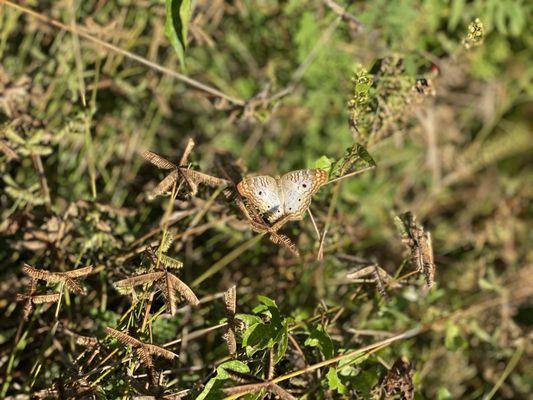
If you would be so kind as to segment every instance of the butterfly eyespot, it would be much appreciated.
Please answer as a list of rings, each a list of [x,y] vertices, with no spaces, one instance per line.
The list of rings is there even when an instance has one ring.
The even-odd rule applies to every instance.
[[[260,192],[257,194],[262,195],[262,191],[258,191]]]
[[[308,186],[305,184],[301,185],[305,188]]]
[[[300,202],[301,200],[299,197],[298,201]]]

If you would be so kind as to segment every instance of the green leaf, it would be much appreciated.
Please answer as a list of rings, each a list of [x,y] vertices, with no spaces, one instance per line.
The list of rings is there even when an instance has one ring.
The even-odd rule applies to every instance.
[[[282,328],[280,336],[280,340],[278,341],[278,345],[276,354],[275,363],[278,363],[283,357],[286,352],[288,345],[288,321],[284,318],[282,325],[283,323],[283,328]]]
[[[190,0],[166,0],[166,13],[165,32],[176,52],[178,56],[182,69],[185,69],[185,52],[187,45],[187,39],[188,27],[192,12],[192,6]]]
[[[233,371],[241,373],[250,373],[249,367],[244,363],[240,361],[236,360],[232,360],[226,362],[222,364],[217,367],[217,377],[220,379],[228,379],[229,377],[227,370]]]
[[[378,383],[380,374],[378,366],[373,366],[368,369],[360,373],[352,379],[354,387],[356,387],[358,391],[360,391],[364,399],[365,398],[369,398],[373,387]]]
[[[331,159],[324,155],[315,161],[315,168],[322,169],[328,171],[328,173],[331,172],[332,167],[333,163],[334,160]]]
[[[442,387],[438,389],[437,396],[436,395],[437,400],[449,400],[453,399],[453,397],[447,388],[443,387]]]
[[[344,394],[348,391],[347,390],[346,386],[342,383],[337,374],[337,372],[335,368],[334,367],[330,367],[327,374],[328,386],[330,390],[334,390],[338,392],[340,394]]]
[[[260,295],[257,296],[257,297],[260,302],[266,306],[270,308],[270,307],[277,308],[277,305],[274,300],[273,300],[268,297]]]
[[[253,309],[253,312],[263,316],[263,318],[244,314],[235,316],[239,319],[245,321],[247,327],[242,336],[242,344],[246,349],[247,355],[252,356],[256,351],[274,347],[277,343],[276,363],[282,358],[286,351],[288,340],[288,320],[280,314],[276,304],[272,299],[264,296],[258,296],[258,300],[262,303]]]
[[[242,362],[237,360],[232,360],[222,364],[217,367],[217,375],[209,380],[205,386],[203,390],[196,398],[198,400],[213,400],[222,398],[223,394],[221,390],[225,381],[230,378],[226,370],[229,370],[247,374],[251,372],[248,366]]]
[[[242,346],[256,346],[260,348],[264,348],[271,337],[271,331],[270,326],[262,323],[258,323],[251,326],[243,333],[242,340]]]
[[[316,328],[312,328],[309,336],[306,340],[304,344],[311,347],[318,347],[326,359],[333,357],[334,353],[334,349],[332,340],[327,333],[322,325],[318,325]]]
[[[446,327],[445,336],[445,346],[448,350],[452,351],[456,351],[461,349],[467,347],[467,343],[463,337],[461,336],[459,327],[455,323],[449,322]]]
[[[235,315],[235,318],[242,321],[248,327],[262,322],[261,318],[257,316],[248,314],[240,314],[240,313]]]

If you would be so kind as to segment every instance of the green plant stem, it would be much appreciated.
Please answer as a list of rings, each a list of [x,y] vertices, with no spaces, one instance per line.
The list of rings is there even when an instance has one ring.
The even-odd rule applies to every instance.
[[[495,384],[491,391],[482,399],[484,400],[490,400],[497,392],[506,379],[518,363],[523,354],[525,347],[524,343],[522,341],[513,354],[502,374]]]

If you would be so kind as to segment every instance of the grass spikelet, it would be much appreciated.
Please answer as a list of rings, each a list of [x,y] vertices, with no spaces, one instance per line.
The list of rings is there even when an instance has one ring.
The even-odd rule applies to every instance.
[[[93,266],[89,266],[81,268],[75,270],[67,271],[64,273],[67,277],[72,278],[76,278],[83,277],[90,274],[93,270]]]
[[[169,273],[167,273],[170,278],[173,288],[179,293],[181,297],[185,299],[190,305],[195,306],[199,306],[199,300],[191,289],[183,282],[175,276]]]
[[[295,244],[291,241],[289,237],[283,234],[280,234],[276,232],[271,232],[269,239],[275,244],[280,245],[288,250],[294,255],[299,258],[300,254],[299,251]]]
[[[173,360],[174,358],[178,358],[178,355],[174,353],[159,346],[151,344],[145,344],[143,345],[149,355],[155,355],[160,356],[169,360]]]
[[[167,253],[169,250],[171,246],[174,241],[175,233],[176,233],[174,229],[169,229],[164,235],[160,245],[159,250],[163,253]]]
[[[123,344],[132,346],[134,348],[142,346],[142,342],[125,333],[109,327],[105,327],[105,332],[109,335],[115,338],[120,342]]]
[[[31,299],[32,303],[36,304],[51,303],[56,302],[60,299],[60,294],[58,293],[54,293],[52,294],[35,295],[31,297]]]
[[[179,172],[177,169],[173,171],[158,184],[152,191],[149,196],[150,198],[154,198],[168,191],[171,186],[176,182],[179,176]]]
[[[143,158],[151,163],[161,169],[168,170],[175,169],[177,166],[173,163],[169,161],[161,156],[153,152],[149,151],[145,151],[141,154]]]
[[[402,240],[408,248],[410,252],[410,258],[412,263],[418,272],[424,275],[428,288],[432,288],[434,284],[435,266],[433,255],[433,251],[430,232],[424,230],[422,226],[418,225],[415,218],[411,212],[407,212],[395,218],[398,228],[402,236]]]
[[[130,288],[141,285],[145,284],[152,283],[162,278],[165,274],[165,272],[162,271],[158,272],[153,272],[135,276],[118,281],[114,283],[114,286],[118,288]]]
[[[223,297],[225,309],[225,313],[228,320],[225,335],[224,333],[224,338],[227,344],[229,353],[231,356],[235,355],[237,351],[236,334],[236,325],[235,321],[236,305],[236,285],[234,285],[225,292]]]
[[[180,261],[172,257],[162,254],[160,257],[160,262],[166,267],[172,269],[180,269],[183,267],[183,263]]]
[[[180,166],[184,166],[188,162],[190,154],[191,154],[195,144],[194,140],[192,138],[188,138],[187,143],[183,151],[180,161]]]
[[[168,272],[165,276],[164,285],[163,282],[160,286],[160,289],[164,296],[169,310],[171,315],[174,316],[177,311],[177,300],[176,295],[170,275]]]

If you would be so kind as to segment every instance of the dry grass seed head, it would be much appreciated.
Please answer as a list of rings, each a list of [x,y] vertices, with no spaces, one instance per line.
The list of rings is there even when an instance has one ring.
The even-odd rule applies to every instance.
[[[51,303],[56,302],[60,299],[60,294],[58,293],[52,293],[54,294],[49,294],[37,295],[31,296],[31,299],[32,303],[36,304]]]
[[[159,155],[153,152],[149,151],[146,151],[140,154],[143,158],[159,168],[165,170],[171,170],[177,168],[177,166],[173,163]]]
[[[178,355],[174,353],[159,346],[151,344],[143,344],[143,345],[147,352],[151,355],[155,355],[160,356],[166,359],[171,360],[178,358]]]
[[[23,272],[35,280],[42,280],[51,283],[55,283],[60,282],[64,284],[68,291],[80,294],[86,294],[86,289],[80,286],[73,278],[84,277],[93,271],[93,267],[89,266],[70,271],[62,272],[53,272],[37,269],[25,263],[22,268]]]
[[[153,272],[135,276],[118,281],[113,284],[117,288],[133,288],[133,287],[145,284],[152,283],[160,279],[165,275],[165,271],[160,271],[156,272]]]
[[[225,312],[228,319],[226,330],[223,337],[227,344],[229,353],[231,355],[235,355],[237,351],[235,318],[236,308],[236,286],[234,285],[224,293],[224,298]]]
[[[395,220],[402,236],[402,240],[408,248],[410,252],[410,258],[418,272],[424,275],[428,288],[433,287],[436,267],[434,261],[434,257],[430,232],[424,230],[422,226],[416,223],[416,218],[411,212],[407,212],[395,218]]]
[[[167,308],[168,308],[171,315],[174,316],[177,311],[177,300],[170,276],[171,274],[166,273],[164,282],[160,283],[159,287],[164,297],[167,304]]]
[[[114,329],[109,327],[105,327],[105,332],[109,335],[115,338],[120,342],[125,345],[129,345],[135,348],[142,346],[142,342],[134,338],[123,332]]]
[[[169,276],[173,287],[187,302],[193,306],[199,306],[199,301],[195,294],[187,285],[175,276],[173,274],[167,273]]]
[[[297,257],[301,256],[300,255],[298,248],[296,246],[291,240],[288,236],[274,232],[271,232],[269,238],[273,243],[281,246],[285,248],[291,252],[291,253]]]
[[[192,138],[188,138],[187,143],[183,151],[180,161],[180,166],[181,166],[185,165],[188,161],[190,155],[195,145],[195,143],[193,139]]]

